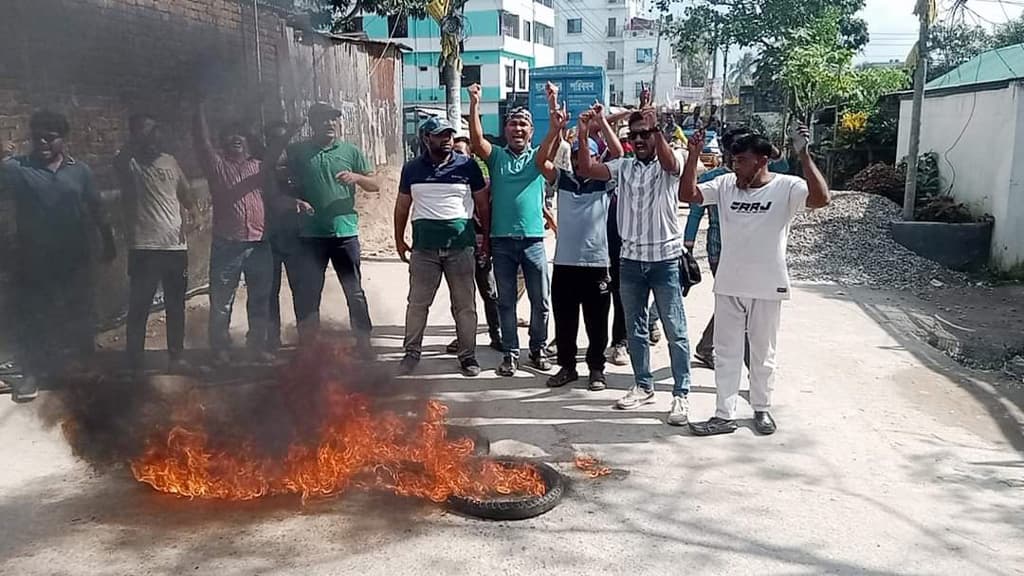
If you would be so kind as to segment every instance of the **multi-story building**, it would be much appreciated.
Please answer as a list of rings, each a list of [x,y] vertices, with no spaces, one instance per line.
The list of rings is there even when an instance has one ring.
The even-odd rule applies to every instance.
[[[555,44],[557,64],[601,66],[606,69],[611,105],[634,105],[638,103],[643,83],[651,84],[654,80],[655,56],[658,55],[655,103],[662,104],[675,100],[674,91],[680,77],[680,70],[674,58],[670,39],[663,36],[658,50],[658,22],[655,15],[644,6],[643,0],[555,0],[556,24]]]
[[[468,0],[464,9],[466,39],[463,46],[462,98],[464,114],[468,114],[468,95],[464,87],[477,82],[482,87],[481,114],[485,133],[500,135],[501,124],[500,119],[509,105],[525,105],[528,100],[529,69],[554,65],[555,16],[550,0]],[[370,38],[396,41],[411,46],[413,51],[404,55],[404,106],[445,108],[445,91],[438,66],[440,54],[440,32],[437,23],[430,19],[421,20],[400,16],[385,17],[365,15],[361,26]]]

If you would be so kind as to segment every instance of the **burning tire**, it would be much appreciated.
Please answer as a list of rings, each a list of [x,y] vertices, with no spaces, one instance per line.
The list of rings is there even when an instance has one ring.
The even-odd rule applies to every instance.
[[[477,456],[487,456],[490,452],[490,443],[488,438],[475,428],[469,427],[451,425],[447,425],[446,437],[450,440],[455,440],[463,438],[467,438],[473,441],[474,445],[473,454]]]
[[[468,498],[452,495],[447,501],[448,508],[464,515],[491,520],[521,520],[536,517],[549,511],[559,504],[564,494],[565,487],[564,479],[556,469],[545,463],[537,463],[515,458],[495,458],[499,464],[511,466],[521,466],[525,463],[535,467],[540,474],[546,487],[545,493],[540,496],[497,496],[485,499]]]

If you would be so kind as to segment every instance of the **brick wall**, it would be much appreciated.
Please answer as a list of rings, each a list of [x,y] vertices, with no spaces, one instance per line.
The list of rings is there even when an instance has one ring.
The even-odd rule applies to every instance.
[[[260,119],[293,118],[305,110],[291,93],[307,93],[297,83],[310,82],[313,75],[295,69],[307,64],[290,58],[299,36],[280,13],[261,6],[258,13],[262,84],[259,78],[253,3],[227,0],[5,0],[0,25],[0,141],[26,136],[31,112],[44,107],[67,113],[73,129],[68,139],[71,153],[92,166],[114,222],[119,224],[118,193],[110,161],[126,139],[128,115],[142,111],[154,113],[162,123],[168,151],[175,155],[200,192],[206,190],[191,144],[191,118],[196,86],[203,86],[209,102],[212,127],[239,119],[257,127]],[[0,189],[0,310],[9,311],[9,290],[15,216],[9,192]],[[100,266],[98,307],[102,317],[112,317],[125,308],[127,286],[123,254],[111,267]],[[191,239],[190,272],[192,285],[205,284],[209,242],[208,229]],[[390,111],[400,127],[400,89],[396,89],[385,106],[373,106],[368,93],[365,107]],[[10,322],[0,323],[0,361],[10,342]],[[360,122],[354,124],[357,137],[368,142],[380,140],[379,133],[361,136]],[[392,157],[391,138],[383,154],[371,154],[382,164]],[[330,89],[325,100],[335,100]],[[394,58],[393,49],[383,57]]]

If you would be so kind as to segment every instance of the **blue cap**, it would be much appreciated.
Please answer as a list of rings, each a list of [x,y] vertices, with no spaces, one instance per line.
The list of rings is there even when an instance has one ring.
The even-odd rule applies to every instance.
[[[592,138],[588,138],[588,145],[589,151],[591,156],[595,156],[599,154],[599,146],[596,140]],[[580,144],[579,138],[573,142],[572,148],[573,152],[578,151]]]
[[[420,134],[425,134],[438,135],[448,131],[455,133],[458,131],[444,118],[436,116],[433,116],[426,119],[420,126]]]

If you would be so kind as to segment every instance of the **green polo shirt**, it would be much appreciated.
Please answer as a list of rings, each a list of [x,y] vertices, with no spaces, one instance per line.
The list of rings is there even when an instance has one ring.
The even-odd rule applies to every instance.
[[[290,145],[287,151],[289,168],[299,187],[299,196],[313,207],[314,215],[303,218],[301,235],[305,237],[350,237],[358,235],[358,217],[355,204],[355,186],[339,182],[336,177],[338,173],[347,171],[367,175],[373,172],[373,168],[361,150],[351,144],[339,141],[326,148],[310,141]]]
[[[544,204],[544,178],[535,163],[536,148],[525,150],[517,155],[505,148],[494,147],[487,162],[491,180],[491,237],[504,237],[543,238],[544,234],[543,208]]]

